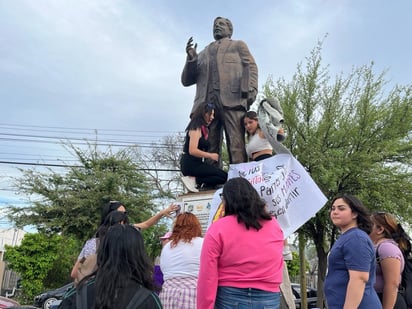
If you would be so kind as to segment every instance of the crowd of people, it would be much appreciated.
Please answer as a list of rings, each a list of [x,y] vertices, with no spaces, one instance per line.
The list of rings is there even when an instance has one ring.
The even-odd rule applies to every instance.
[[[283,257],[283,233],[277,220],[268,213],[264,202],[250,183],[241,177],[228,180],[224,185],[222,198],[226,211],[226,216],[212,225],[204,238],[199,220],[194,214],[185,212],[177,215],[171,231],[160,238],[162,242],[162,249],[160,257],[160,268],[162,275],[162,287],[156,286],[152,264],[148,259],[138,225],[129,224],[124,205],[106,205],[105,217],[96,235],[94,251],[82,249],[83,256],[87,250],[97,255],[95,268],[79,280],[75,288],[67,293],[59,308],[196,308],[232,308],[232,302],[249,302],[251,293],[256,306],[278,305],[280,301],[280,285],[282,281]],[[170,212],[175,208],[170,206],[166,210]]]
[[[94,237],[86,241],[71,271],[71,276],[76,283],[80,281],[84,277],[96,270],[97,247],[104,236],[108,228],[117,223],[128,224],[127,212],[124,203],[117,201],[110,201],[103,205],[100,225]],[[160,219],[166,216],[169,216],[178,209],[177,205],[172,204],[144,222],[133,224],[134,227],[140,230],[144,230],[158,223]]]
[[[370,214],[368,210],[356,196],[344,194],[335,198],[330,209],[330,217],[332,222],[340,231],[341,235],[333,245],[328,258],[328,270],[324,285],[326,300],[329,309],[348,308],[359,308],[408,309],[405,300],[399,291],[402,273],[405,266],[404,257],[411,253],[411,240],[395,217],[389,213],[381,212]]]
[[[75,266],[77,283],[75,288],[67,293],[59,308],[205,308],[219,308],[226,309],[253,303],[253,308],[279,308],[280,298],[280,288],[282,281],[284,239],[282,230],[277,220],[268,213],[265,203],[251,184],[245,178],[237,177],[228,180],[223,187],[221,198],[225,208],[225,216],[212,224],[203,236],[199,219],[192,213],[182,213],[176,216],[172,229],[159,239],[162,243],[159,269],[161,280],[155,280],[153,264],[147,256],[141,232],[143,224],[130,224],[123,204],[119,202],[110,202],[104,207],[102,221],[95,238],[87,241],[79,257],[86,258],[95,255],[94,266],[89,273],[79,275],[80,267]],[[332,200],[330,208],[330,219],[342,234],[332,246],[328,259],[328,269],[324,289],[328,308],[360,308],[407,309],[405,301],[398,290],[405,262],[404,257],[411,252],[411,240],[393,215],[383,212],[370,213],[360,200],[353,195],[343,194]],[[167,215],[176,210],[176,205],[171,205],[160,213]]]
[[[239,177],[229,179],[221,164],[222,135],[225,130],[230,164],[264,160],[274,155],[274,147],[261,130],[257,112],[248,109],[257,96],[257,66],[245,43],[232,40],[233,26],[228,19],[219,17],[213,22],[214,41],[198,54],[192,37],[188,40],[186,48],[187,57],[182,76],[183,86],[197,85],[196,97],[187,127],[180,165],[184,184],[190,192],[222,188],[221,198],[224,208],[224,216],[213,223],[203,236],[200,222],[194,214],[186,212],[176,215],[171,231],[160,237],[163,249],[154,266],[147,256],[141,231],[155,224],[162,218],[177,210],[178,205],[171,205],[146,221],[130,225],[124,203],[116,201],[109,202],[103,209],[101,223],[95,236],[86,242],[75,263],[71,275],[76,283],[76,288],[68,292],[59,308],[154,308],[179,309],[280,308],[281,290],[287,276],[287,269],[284,262],[284,249],[288,247],[279,223],[268,211],[265,203],[247,179]],[[323,286],[328,309],[357,308],[407,309],[406,305],[398,290],[405,263],[404,257],[411,252],[411,240],[393,215],[379,212],[371,215],[361,201],[353,195],[343,194],[333,200],[330,207],[330,220],[341,233],[329,253],[327,275]],[[281,118],[276,136],[278,143],[286,139],[283,127],[283,113],[279,105],[276,112]]]

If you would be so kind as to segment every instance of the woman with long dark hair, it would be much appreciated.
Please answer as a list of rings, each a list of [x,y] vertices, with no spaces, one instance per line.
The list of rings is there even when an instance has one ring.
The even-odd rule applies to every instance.
[[[283,246],[283,233],[277,220],[269,214],[264,201],[248,180],[239,177],[230,179],[223,187],[222,200],[226,214],[211,225],[206,233],[201,255],[197,292],[197,308],[208,309],[218,309],[235,308],[235,304],[249,308],[253,307],[258,309],[267,308],[279,308],[280,298],[280,286],[282,279],[283,258],[282,254]]]
[[[126,217],[127,221],[127,211],[123,202],[117,201],[108,201],[102,208],[101,221],[97,231],[94,237],[87,240],[84,245],[73,267],[71,272],[71,276],[75,281],[76,283],[81,280],[83,276],[80,272],[83,264],[86,259],[91,256],[95,257],[99,241],[99,237],[106,231],[108,227],[113,224],[108,225],[107,218],[114,212],[123,213]],[[140,223],[135,223],[133,226],[141,230],[147,229],[157,223],[161,219],[166,216],[169,217],[171,212],[176,211],[179,206],[172,204],[166,208],[160,211],[152,217],[145,221]],[[123,222],[127,224],[129,222]]]
[[[59,308],[71,308],[84,309],[88,308],[101,309],[129,308],[132,309],[160,309],[162,306],[158,297],[154,292],[152,272],[152,264],[145,250],[142,234],[132,225],[117,224],[110,227],[107,231],[98,248],[97,261],[98,268],[96,273],[88,278],[82,281],[77,288],[68,293]]]
[[[335,198],[330,209],[330,217],[333,223],[340,231],[341,235],[333,245],[329,254],[327,275],[324,284],[324,291],[329,309],[355,308],[364,309],[378,309],[382,307],[377,295],[373,287],[375,280],[375,251],[372,243],[368,235],[371,231],[372,225],[368,211],[359,199],[354,196],[348,194],[344,194]]]
[[[183,149],[183,153],[180,162],[181,171],[184,176],[182,180],[186,187],[189,191],[196,192],[200,189],[212,189],[225,183],[227,179],[227,173],[221,169],[213,165],[207,163],[206,159],[214,161],[219,161],[219,157],[218,153],[212,153],[208,152],[209,147],[208,134],[208,127],[214,119],[215,111],[215,105],[212,103],[206,103],[198,106],[198,107],[191,116],[191,120],[186,128],[186,135]]]

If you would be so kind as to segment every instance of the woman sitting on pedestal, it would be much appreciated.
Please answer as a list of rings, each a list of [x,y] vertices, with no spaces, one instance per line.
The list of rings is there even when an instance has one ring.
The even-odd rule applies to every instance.
[[[182,174],[186,177],[182,177],[183,182],[189,191],[196,192],[200,190],[215,189],[216,186],[224,184],[227,179],[227,173],[219,168],[211,165],[206,162],[206,158],[217,162],[220,156],[216,153],[212,153],[208,152],[209,147],[208,134],[208,127],[214,118],[215,109],[215,105],[211,103],[206,103],[199,106],[192,115],[191,120],[186,129],[186,134],[182,157],[180,162]]]

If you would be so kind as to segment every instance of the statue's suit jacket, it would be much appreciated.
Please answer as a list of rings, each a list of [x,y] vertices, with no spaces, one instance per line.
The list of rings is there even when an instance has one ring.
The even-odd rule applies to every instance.
[[[216,57],[218,70],[219,86],[218,85],[222,106],[228,108],[233,108],[244,107],[245,111],[248,109],[247,99],[242,92],[246,91],[246,94],[251,88],[258,89],[258,71],[256,63],[247,46],[243,41],[225,38],[211,43],[192,60],[187,60],[182,73],[181,78],[183,86],[190,86],[196,83],[196,94],[191,114],[196,109],[198,105],[206,102],[207,98],[209,82],[217,79],[210,78],[210,74],[214,74],[214,72],[210,72],[210,56],[213,45],[218,44],[218,48]]]

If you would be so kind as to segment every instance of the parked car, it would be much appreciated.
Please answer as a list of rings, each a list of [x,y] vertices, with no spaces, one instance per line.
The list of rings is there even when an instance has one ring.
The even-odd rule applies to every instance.
[[[317,303],[316,305],[317,299],[317,290],[312,288],[307,287],[307,292],[308,308],[317,308]],[[292,291],[295,298],[296,309],[300,309],[301,307],[301,295],[300,284],[296,283],[291,283]]]
[[[39,295],[34,298],[34,306],[38,308],[47,309],[51,309],[51,307],[52,303],[58,300],[61,300],[67,291],[73,287],[73,282],[68,284],[54,290],[47,291]]]
[[[62,301],[63,300],[57,300],[53,302],[50,304],[50,309],[57,309]]]
[[[20,306],[20,304],[18,302],[6,297],[0,296],[0,308],[16,308]]]

